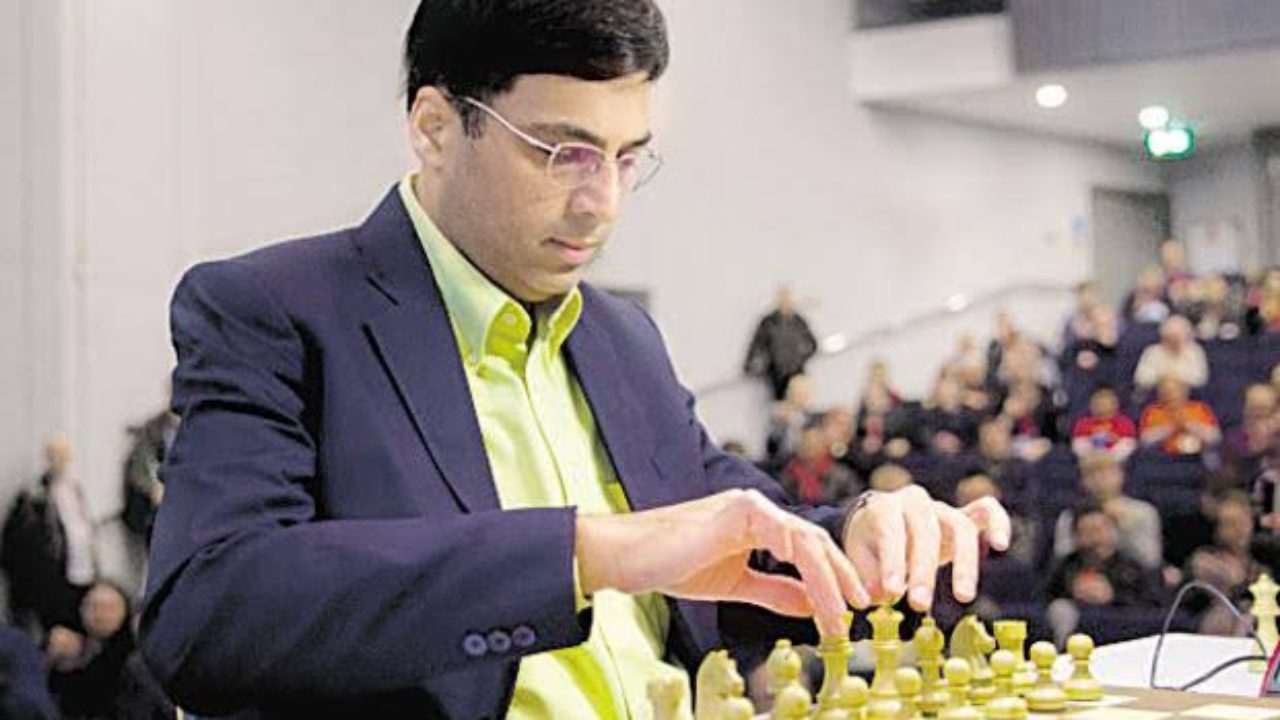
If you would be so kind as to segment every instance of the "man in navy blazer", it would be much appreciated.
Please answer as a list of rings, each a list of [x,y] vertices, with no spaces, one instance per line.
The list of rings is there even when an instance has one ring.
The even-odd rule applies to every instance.
[[[584,644],[594,621],[582,598],[605,589],[665,596],[671,617],[661,654],[689,669],[723,642],[719,603],[747,602],[835,629],[845,608],[908,598],[913,608],[928,608],[938,566],[955,560],[954,593],[963,600],[974,596],[980,533],[998,549],[1008,544],[1008,519],[995,503],[952,509],[917,489],[865,498],[851,509],[790,507],[776,482],[715,446],[695,416],[691,395],[679,384],[656,326],[642,310],[580,281],[616,219],[619,200],[656,171],[657,155],[648,149],[649,94],[667,59],[665,25],[651,0],[533,0],[526,2],[423,0],[406,41],[411,138],[420,163],[415,198],[452,245],[492,283],[529,310],[580,292],[582,314],[560,352],[586,400],[631,512],[617,515],[580,513],[573,506],[503,510],[450,314],[403,196],[393,190],[361,226],[195,267],[184,276],[173,298],[174,409],[183,419],[163,471],[167,491],[156,524],[142,626],[144,655],[177,701],[197,713],[263,717],[496,718],[508,714],[522,658]],[[774,573],[779,561],[797,572]]]

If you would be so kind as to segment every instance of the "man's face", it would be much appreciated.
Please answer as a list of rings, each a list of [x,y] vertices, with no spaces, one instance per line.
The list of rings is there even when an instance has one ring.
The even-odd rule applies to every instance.
[[[1098,512],[1091,512],[1078,520],[1076,530],[1078,547],[1086,553],[1103,558],[1110,557],[1115,551],[1117,542],[1115,522],[1104,513]]]
[[[1091,399],[1090,404],[1090,408],[1093,415],[1100,418],[1107,419],[1114,417],[1118,411],[1118,399],[1114,393],[1108,391],[1106,392],[1098,392]]]
[[[578,188],[565,188],[547,176],[548,155],[533,147],[491,117],[482,115],[482,133],[477,137],[465,136],[455,115],[449,141],[442,143],[427,182],[435,182],[433,218],[447,238],[489,277],[522,302],[539,302],[568,293],[580,281],[587,266],[599,254],[618,216],[622,193],[616,164],[609,162],[594,180]],[[492,99],[491,107],[523,132],[550,146],[567,141],[596,146],[612,161],[646,143],[650,135],[649,117],[652,85],[644,72],[611,81],[591,82],[562,76],[538,75],[521,76],[509,92]]]
[[[1109,499],[1121,495],[1125,480],[1123,470],[1117,465],[1098,469],[1085,475],[1083,479],[1083,483],[1087,491],[1096,498],[1103,499]]]

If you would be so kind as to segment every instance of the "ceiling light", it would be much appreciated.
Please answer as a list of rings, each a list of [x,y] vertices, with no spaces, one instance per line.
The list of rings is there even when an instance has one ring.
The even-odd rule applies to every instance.
[[[1041,107],[1047,109],[1055,109],[1063,106],[1067,102],[1069,95],[1067,90],[1063,85],[1057,84],[1048,84],[1038,88],[1035,95],[1037,104]]]
[[[1171,120],[1171,116],[1169,111],[1166,107],[1158,105],[1154,105],[1143,108],[1138,115],[1139,122],[1142,127],[1147,130],[1156,130],[1161,129],[1167,126]]]

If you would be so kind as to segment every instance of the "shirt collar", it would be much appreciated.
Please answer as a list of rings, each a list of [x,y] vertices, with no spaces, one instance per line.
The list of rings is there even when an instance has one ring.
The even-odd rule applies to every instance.
[[[545,338],[552,353],[558,353],[576,325],[582,310],[581,290],[576,286],[563,298],[535,309],[536,319],[520,304],[476,268],[464,254],[446,238],[419,203],[414,189],[418,173],[409,173],[399,185],[400,195],[424,250],[452,321],[465,361],[477,365],[485,354],[496,354],[509,357],[526,351],[530,334],[536,329],[539,337]]]

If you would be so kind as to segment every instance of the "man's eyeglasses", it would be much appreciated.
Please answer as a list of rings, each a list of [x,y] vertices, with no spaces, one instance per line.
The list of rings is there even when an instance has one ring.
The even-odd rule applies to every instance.
[[[459,97],[460,100],[481,110],[494,119],[527,144],[548,156],[546,171],[553,182],[567,189],[575,189],[593,182],[611,161],[604,151],[595,146],[582,143],[567,142],[553,145],[540,141],[520,129],[486,104],[469,97]],[[662,157],[647,146],[626,152],[616,159],[620,187],[627,192],[633,192],[646,184],[658,171],[662,164]]]

